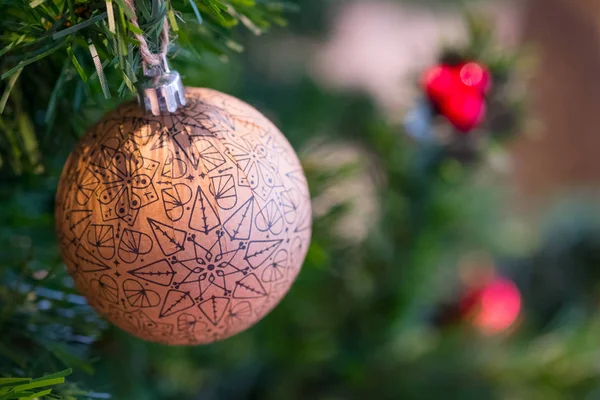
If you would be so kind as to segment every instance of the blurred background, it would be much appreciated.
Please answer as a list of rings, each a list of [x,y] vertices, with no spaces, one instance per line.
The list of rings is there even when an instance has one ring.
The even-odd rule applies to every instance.
[[[430,399],[525,399],[600,398],[600,214],[597,205],[600,182],[600,113],[596,112],[600,99],[600,0],[414,0],[302,0],[298,11],[286,14],[290,25],[259,36],[239,32],[235,35],[246,51],[231,57],[205,55],[202,68],[175,57],[173,64],[189,86],[208,86],[234,95],[257,107],[284,132],[302,160],[313,197],[314,225],[312,241],[304,267],[289,294],[269,316],[246,332],[216,344],[191,348],[171,348],[141,341],[95,319],[84,303],[67,307],[74,316],[68,331],[53,329],[54,306],[67,300],[30,294],[26,323],[42,320],[48,330],[36,342],[52,341],[52,353],[20,368],[31,373],[49,373],[64,367],[75,368],[70,380],[89,391],[80,398],[151,399]],[[66,280],[53,229],[53,197],[60,171],[76,137],[46,153],[40,140],[27,148],[0,178],[0,261],[5,281],[41,282],[48,290]],[[439,63],[447,48],[473,48],[473,24],[493,35],[482,51],[483,63],[498,65],[504,78],[493,82],[509,115],[494,118],[495,103],[490,98],[486,123],[466,135],[437,126],[435,135],[460,137],[458,150],[445,139],[422,140],[407,132],[406,117],[422,100],[421,73]],[[18,365],[19,351],[0,346],[0,366]],[[103,114],[103,108],[90,108],[80,119],[80,133]],[[84,336],[90,338],[86,346],[70,346]],[[43,159],[44,171],[27,167]],[[3,335],[12,327],[6,323],[0,327]]]

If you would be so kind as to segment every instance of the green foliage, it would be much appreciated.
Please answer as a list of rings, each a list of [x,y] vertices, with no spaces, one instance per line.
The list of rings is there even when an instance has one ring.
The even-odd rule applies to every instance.
[[[184,49],[174,46],[173,52],[181,51],[185,54],[194,54],[196,63],[200,53],[206,51],[222,54],[242,47],[231,39],[227,30],[241,23],[258,35],[269,27],[271,23],[284,24],[280,15],[284,7],[281,3],[270,1],[236,0],[227,2],[219,0],[203,0],[197,4],[194,0],[139,0],[135,2],[136,10],[132,10],[123,0],[89,1],[59,0],[34,0],[30,2],[19,0],[7,0],[2,3],[0,54],[3,58],[1,69],[1,78],[6,79],[17,74],[28,65],[39,61],[60,51],[52,61],[60,65],[66,64],[80,75],[83,81],[98,79],[101,83],[106,81],[105,69],[115,69],[121,76],[121,83],[118,88],[119,93],[133,92],[139,75],[140,61],[135,34],[144,34],[153,52],[159,52],[161,34],[165,17],[169,20],[173,31],[183,45],[189,44],[190,48]],[[103,90],[106,98],[111,96],[107,85]],[[132,22],[139,19],[139,28]]]
[[[52,396],[52,386],[64,383],[66,377],[72,373],[72,369],[67,369],[60,372],[35,379],[29,378],[0,378],[0,399],[5,400],[31,400],[44,397],[61,399],[61,396]]]
[[[352,144],[362,157],[330,167],[304,154],[304,166],[313,197],[320,202],[343,181],[367,178],[376,190],[368,195],[378,211],[367,217],[368,236],[350,241],[335,230],[341,220],[355,217],[354,192],[315,217],[312,243],[302,271],[288,296],[268,317],[249,330],[218,344],[193,348],[173,348],[144,342],[102,322],[78,295],[60,259],[53,229],[53,198],[63,162],[79,135],[119,100],[107,100],[88,48],[90,39],[100,54],[110,93],[128,94],[126,79],[139,75],[139,66],[129,17],[120,0],[112,1],[118,33],[110,33],[106,3],[45,0],[30,3],[4,0],[1,7],[2,73],[10,73],[3,81],[5,111],[0,117],[0,329],[0,399],[16,386],[40,382],[40,387],[17,396],[38,396],[43,389],[63,398],[170,399],[427,399],[431,398],[470,399],[495,398],[528,399],[597,398],[600,391],[600,377],[597,371],[600,320],[597,308],[598,221],[590,219],[591,210],[573,219],[561,208],[538,242],[514,231],[501,211],[501,189],[487,178],[492,174],[480,163],[468,163],[454,147],[414,143],[400,127],[385,123],[370,101],[361,96],[328,92],[302,73],[279,81],[253,60],[206,69],[240,48],[226,29],[240,23],[255,31],[280,18],[281,6],[273,2],[244,0],[146,3],[158,17],[148,19],[138,1],[139,21],[155,47],[162,14],[168,16],[179,40],[171,49],[180,70],[190,85],[206,84],[236,94],[270,115],[296,148],[310,149],[316,142]],[[458,266],[462,257],[472,251],[487,251],[519,285],[526,303],[517,332],[484,338],[465,321],[447,312],[461,297]],[[490,139],[474,154],[485,155],[498,149],[497,141],[514,133],[523,112],[508,91],[519,58],[494,52],[489,21],[470,19],[473,47],[460,50],[462,57],[477,57],[492,68],[498,91],[490,97],[490,119],[484,129]],[[305,28],[297,35],[308,36],[321,31],[326,0],[303,3],[303,14],[292,25]],[[63,47],[21,69],[16,68],[59,42]],[[73,368],[69,383],[58,385],[56,372]],[[73,14],[78,4],[89,6],[89,14]],[[18,21],[27,17],[31,27]]]
[[[2,201],[2,210],[0,214],[0,255],[4,266],[0,270],[0,358],[0,377],[22,378],[54,373],[69,367],[77,371],[76,375],[93,373],[89,351],[89,347],[99,336],[105,325],[86,303],[84,298],[78,295],[61,262],[54,233],[52,207],[55,179],[38,176],[31,176],[17,181],[3,180],[0,186],[0,197]],[[51,392],[69,399],[86,392],[71,384],[54,387]]]

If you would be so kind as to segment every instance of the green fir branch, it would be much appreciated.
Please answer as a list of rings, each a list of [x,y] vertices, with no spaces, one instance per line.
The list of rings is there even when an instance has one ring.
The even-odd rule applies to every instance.
[[[65,370],[38,378],[34,379],[30,378],[0,378],[0,400],[6,400],[17,399],[21,400],[42,398],[51,394],[54,386],[62,384],[65,382],[65,377],[71,375],[73,369],[65,369]]]
[[[129,58],[129,54],[135,54],[138,43],[133,34],[142,32],[154,52],[160,47],[160,35],[165,15],[170,22],[172,33],[183,39],[182,44],[201,43],[202,49],[193,49],[198,56],[205,51],[219,54],[228,53],[240,46],[232,46],[230,29],[241,24],[256,34],[261,34],[273,24],[281,25],[285,23],[281,16],[286,7],[278,1],[230,0],[139,0],[135,2],[139,28],[132,23],[134,12],[121,0],[91,1],[57,0],[35,0],[31,2],[8,0],[0,4],[0,13],[4,16],[0,21],[0,75],[4,80],[31,64],[50,58],[51,63],[61,65],[64,59],[70,59],[81,79],[95,73],[104,83],[100,66],[109,61],[119,73],[112,75],[102,87],[105,98],[111,97],[108,87],[128,87],[130,91],[141,71],[140,57]],[[73,55],[87,50],[87,61]],[[173,40],[171,48],[175,54],[179,44]],[[93,55],[92,47],[98,54],[98,61]],[[129,92],[120,90],[121,94]]]

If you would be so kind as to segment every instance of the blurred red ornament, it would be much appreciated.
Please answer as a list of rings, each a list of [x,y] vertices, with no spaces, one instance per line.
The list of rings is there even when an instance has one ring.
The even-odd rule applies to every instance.
[[[491,87],[491,74],[487,68],[476,62],[467,62],[452,66],[444,64],[430,68],[424,73],[422,81],[424,90],[432,103],[444,117],[461,132],[467,133],[477,127],[482,121],[486,113],[485,95]]]
[[[494,278],[493,280],[481,287],[469,291],[462,299],[460,305],[460,311],[462,315],[470,320],[474,326],[478,328],[482,333],[487,335],[496,334],[506,330],[512,326],[518,318],[521,308],[521,296],[519,291],[515,284],[510,280],[499,278]]]
[[[439,106],[441,114],[445,117],[459,130],[466,133],[472,130],[478,126],[484,118],[486,109],[485,101],[482,95],[477,91],[472,88],[463,88],[442,102]]]

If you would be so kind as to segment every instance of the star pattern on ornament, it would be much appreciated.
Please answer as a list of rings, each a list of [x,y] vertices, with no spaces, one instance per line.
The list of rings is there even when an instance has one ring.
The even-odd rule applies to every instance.
[[[198,300],[202,300],[211,295],[226,296],[231,296],[232,292],[232,288],[228,282],[231,281],[228,277],[240,274],[243,276],[248,274],[249,267],[240,268],[236,267],[234,261],[238,255],[245,250],[245,246],[243,242],[239,243],[237,248],[228,251],[224,249],[222,242],[224,232],[220,230],[216,232],[216,240],[211,246],[207,247],[198,241],[196,234],[190,235],[187,240],[193,245],[194,252],[193,257],[182,259],[173,258],[173,261],[179,263],[184,269],[183,273],[178,275],[182,277],[181,281],[174,282],[176,288],[190,283],[197,284],[199,289],[199,293]]]

